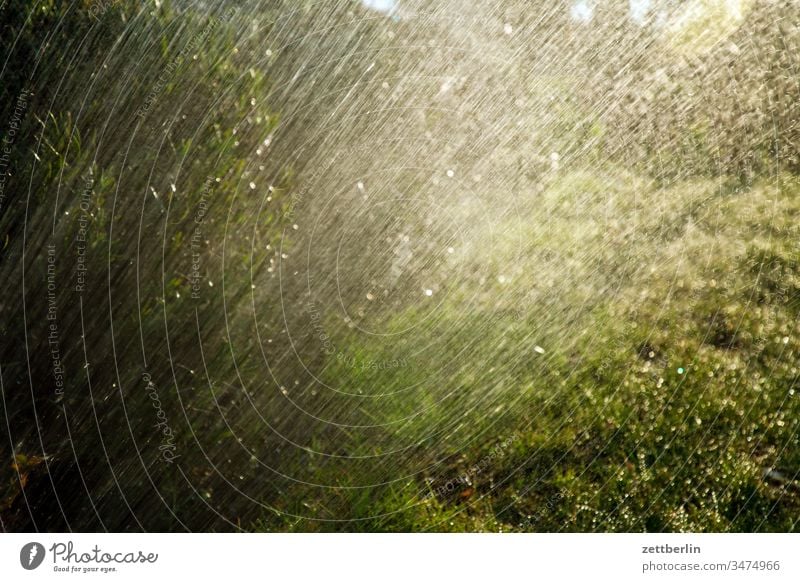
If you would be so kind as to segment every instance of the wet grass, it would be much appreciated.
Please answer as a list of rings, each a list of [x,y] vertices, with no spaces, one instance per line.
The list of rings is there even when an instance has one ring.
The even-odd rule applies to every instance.
[[[800,207],[800,184],[789,176],[733,194],[707,181],[681,184],[662,194],[670,212],[643,212],[637,235],[623,234],[617,243],[625,249],[607,248],[609,259],[627,256],[615,288],[596,298],[574,326],[576,339],[552,338],[538,362],[527,333],[531,323],[505,309],[505,321],[490,327],[480,313],[463,314],[453,305],[451,329],[470,327],[464,338],[480,332],[478,350],[490,357],[491,367],[514,372],[497,401],[482,397],[479,418],[471,418],[473,439],[467,447],[429,441],[394,472],[411,475],[394,484],[365,490],[341,488],[327,494],[304,487],[302,502],[294,500],[290,491],[274,505],[279,510],[312,518],[291,520],[268,514],[256,527],[261,530],[518,531],[793,531],[800,508],[797,379],[798,322],[798,227],[793,218]],[[563,253],[587,248],[574,242],[591,230],[592,211],[570,216],[570,234],[549,243]],[[556,182],[550,195],[566,197],[577,182],[601,184],[580,173]],[[462,377],[466,393],[487,395],[486,379]],[[315,475],[321,482],[347,483],[347,478],[321,471]],[[355,377],[352,384],[373,391],[375,379]],[[652,200],[658,192],[639,190],[642,200]],[[434,427],[448,416],[424,419]],[[446,366],[447,353],[440,353],[438,365]],[[469,371],[479,377],[483,361]],[[386,474],[378,472],[374,482],[380,483]],[[511,348],[496,349],[505,339]]]

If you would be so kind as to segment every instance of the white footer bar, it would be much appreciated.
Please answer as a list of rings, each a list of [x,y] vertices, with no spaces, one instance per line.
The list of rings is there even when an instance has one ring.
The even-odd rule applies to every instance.
[[[319,534],[197,534],[0,534],[0,580],[168,580],[172,579],[228,581],[257,580],[391,581],[472,580],[615,580],[800,580],[800,537],[790,534]]]

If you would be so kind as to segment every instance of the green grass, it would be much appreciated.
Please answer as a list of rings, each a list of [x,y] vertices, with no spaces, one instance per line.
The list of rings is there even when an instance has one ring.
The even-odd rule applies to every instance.
[[[578,214],[570,204],[553,220],[558,237],[532,236],[530,249],[519,253],[536,264],[535,247],[547,243],[561,256],[575,257],[575,271],[565,270],[558,299],[562,309],[580,299],[587,307],[573,321],[574,339],[563,339],[563,311],[547,320],[546,365],[531,364],[530,329],[556,305],[510,314],[515,305],[501,305],[507,326],[474,309],[465,315],[456,298],[444,308],[462,338],[480,337],[473,353],[491,354],[492,367],[509,374],[502,388],[493,388],[481,374],[484,361],[463,369],[456,381],[480,403],[481,411],[463,440],[424,443],[393,474],[416,474],[385,487],[323,491],[309,486],[287,491],[273,504],[277,510],[313,518],[292,520],[270,512],[255,527],[260,530],[517,531],[790,531],[796,527],[800,495],[793,480],[800,468],[798,451],[797,350],[800,345],[798,267],[800,183],[789,175],[742,192],[713,182],[686,182],[661,193],[640,180],[614,174],[577,172],[555,181],[544,198],[556,208],[584,191],[589,202]],[[602,205],[590,202],[612,190],[619,198],[620,215],[631,217],[634,190],[642,204],[636,225],[615,224],[619,237],[590,258],[587,250],[609,239],[608,230],[597,229]],[[314,478],[324,483],[381,482],[386,473],[360,474],[355,479],[320,467]],[[425,369],[447,368],[447,347],[426,356]],[[381,377],[350,375],[350,386],[372,391]],[[445,409],[423,419],[427,428],[451,420]],[[582,290],[575,283],[587,279],[590,266],[602,267]],[[764,479],[765,470],[778,469],[788,480]],[[511,437],[514,441],[498,455],[493,447]],[[368,350],[351,337],[348,350]],[[494,416],[494,393],[504,410]],[[384,385],[395,385],[397,378],[384,376]],[[386,419],[399,411],[385,409]],[[533,285],[524,277],[517,286]]]

